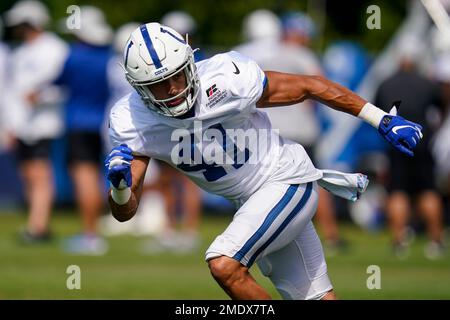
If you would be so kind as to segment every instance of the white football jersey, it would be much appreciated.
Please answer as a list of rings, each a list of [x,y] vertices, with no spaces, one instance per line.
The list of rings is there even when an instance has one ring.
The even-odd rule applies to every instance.
[[[168,163],[190,177],[194,182],[207,191],[221,195],[240,204],[266,183],[280,181],[287,183],[303,183],[320,179],[323,173],[315,168],[302,146],[291,141],[280,138],[276,131],[273,131],[267,115],[256,108],[256,103],[261,97],[267,80],[264,73],[255,62],[236,52],[228,52],[197,63],[197,67],[200,80],[200,89],[195,106],[195,116],[185,119],[169,118],[150,110],[142,101],[136,91],[120,99],[111,110],[109,132],[112,144],[116,146],[125,143],[137,154],[159,159]]]

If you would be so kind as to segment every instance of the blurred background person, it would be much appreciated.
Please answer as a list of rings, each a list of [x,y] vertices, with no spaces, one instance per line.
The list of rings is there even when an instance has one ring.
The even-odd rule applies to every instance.
[[[285,13],[280,19],[273,12],[263,9],[259,9],[246,16],[243,22],[243,34],[247,42],[232,49],[252,58],[260,65],[263,70],[271,70],[297,74],[322,75],[322,70],[319,59],[310,47],[313,38],[316,32],[313,20],[306,14],[298,11]],[[279,130],[281,136],[297,142],[303,145],[310,156],[314,158],[314,147],[320,138],[320,124],[316,114],[314,102],[308,101],[299,104],[282,108],[264,108],[272,123],[272,127]],[[337,222],[336,212],[332,196],[320,187],[320,197],[317,212],[315,218],[319,225],[327,247],[326,253],[331,255],[346,247],[346,242],[341,239]]]
[[[3,37],[4,31],[3,22],[0,17],[0,152],[2,152],[5,146],[6,142],[6,130],[5,128],[7,124],[7,120],[5,112],[5,106],[4,99],[6,87],[7,77],[7,67],[9,63],[8,58],[10,54],[8,46],[3,42]]]
[[[21,189],[15,166],[15,159],[13,154],[8,149],[8,140],[8,122],[7,107],[5,99],[7,88],[6,88],[8,80],[8,71],[10,63],[10,49],[4,41],[4,28],[3,21],[0,17],[0,168],[2,168],[2,172],[0,174],[3,180],[8,182],[0,186],[0,202],[5,208],[12,204],[20,197]],[[17,183],[11,184],[10,182],[14,181]]]
[[[270,64],[271,60],[276,57],[276,52],[279,50],[282,32],[282,27],[281,22],[277,15],[271,11],[266,9],[258,9],[247,14],[244,18],[242,24],[242,36],[245,42],[231,49],[241,53],[255,60],[261,67],[265,67],[265,64]]]
[[[448,207],[450,207],[450,121],[450,40],[447,35],[435,29],[434,40],[434,44],[435,58],[432,72],[434,80],[438,83],[442,90],[443,94],[443,104],[445,107],[444,113],[442,119],[442,123],[432,142],[432,150],[437,166],[437,171],[436,175],[439,188],[446,197]]]
[[[314,74],[319,75],[323,73],[318,56],[311,48],[312,42],[317,35],[317,32],[315,24],[311,17],[304,13],[299,11],[292,11],[285,13],[281,16],[282,32],[281,41],[285,46],[284,50],[292,49],[293,53],[291,54],[298,54],[301,58],[297,57],[297,64],[301,66],[308,74]]]
[[[387,145],[369,125],[358,120],[348,117],[328,108],[319,108],[319,113],[323,126],[322,135],[316,150],[316,155],[319,161],[329,166],[346,170],[364,172],[368,175],[371,182],[363,197],[358,202],[346,204],[337,201],[337,208],[340,213],[344,213],[347,209],[353,221],[362,228],[371,232],[380,230],[384,225],[385,216],[384,205],[387,196],[385,188],[389,162],[386,153]],[[388,35],[385,46],[379,49],[376,55],[370,55],[363,42],[348,38],[349,29],[341,34],[339,38],[329,44],[326,48],[323,55],[323,65],[326,77],[356,92],[369,101],[373,101],[377,89],[382,81],[395,73],[398,67],[404,39],[413,36],[422,39],[422,46],[426,47],[430,38],[427,33],[432,22],[420,1],[416,0],[405,4],[406,13],[405,17],[391,33],[383,33]],[[427,55],[418,61],[422,70],[427,63]],[[373,31],[369,31],[373,37],[377,34]]]
[[[421,59],[423,47],[421,41],[413,36],[404,39],[401,44],[401,55],[398,71],[381,83],[375,97],[375,104],[384,108],[387,113],[395,100],[402,100],[399,114],[423,126],[424,139],[418,146],[413,157],[409,157],[398,155],[390,148],[388,154],[390,165],[388,184],[387,188],[389,193],[386,205],[386,209],[389,225],[393,239],[393,251],[400,259],[408,256],[408,226],[413,212],[417,212],[422,217],[425,224],[429,241],[425,248],[425,256],[431,259],[443,256],[443,206],[440,196],[436,190],[434,175],[435,168],[434,160],[430,151],[432,137],[434,132],[429,115],[433,107],[443,110],[442,93],[437,85],[421,74],[417,68],[417,63]]]
[[[186,39],[186,35],[188,36],[187,40],[194,50],[194,57],[195,61],[200,61],[206,58],[205,52],[199,47],[200,37],[197,24],[194,18],[189,13],[179,10],[171,11],[162,16],[161,20],[161,24],[168,26],[175,30],[179,33]]]
[[[51,32],[45,31],[45,27],[49,23],[50,19],[47,9],[43,4],[37,1],[18,1],[10,10],[5,13],[5,25],[11,28],[12,36],[21,43],[13,51],[11,56],[9,77],[5,94],[5,116],[8,128],[7,144],[15,150],[25,190],[25,196],[30,210],[26,227],[21,233],[21,240],[26,243],[38,243],[49,240],[50,236],[49,223],[54,196],[53,178],[51,164],[49,158],[50,154],[51,142],[61,134],[63,129],[63,123],[60,110],[60,91],[51,84],[60,72],[67,53],[67,48],[63,41]]]
[[[102,156],[102,146],[101,131],[109,98],[109,91],[107,77],[107,65],[111,54],[109,45],[112,40],[113,32],[107,23],[101,10],[92,6],[81,6],[81,25],[79,29],[69,30],[77,40],[71,44],[69,53],[62,72],[56,81],[57,84],[63,86],[68,94],[65,104],[65,116],[67,143],[67,160],[74,187],[75,199],[82,218],[82,233],[66,240],[64,244],[65,251],[72,253],[101,255],[105,253],[108,247],[106,241],[97,234],[97,222],[102,212],[104,201],[102,194],[103,187]]]

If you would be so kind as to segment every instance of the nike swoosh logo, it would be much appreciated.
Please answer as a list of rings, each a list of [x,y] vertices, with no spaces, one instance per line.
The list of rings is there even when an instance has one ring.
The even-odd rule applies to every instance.
[[[236,74],[240,74],[240,71],[234,62],[232,60],[232,63],[234,66],[236,70],[234,70],[236,71],[232,73]]]
[[[409,125],[403,125],[401,126],[395,126],[392,130],[393,133],[397,134],[397,131],[404,128],[409,128],[407,127],[411,128],[416,129],[416,127]]]

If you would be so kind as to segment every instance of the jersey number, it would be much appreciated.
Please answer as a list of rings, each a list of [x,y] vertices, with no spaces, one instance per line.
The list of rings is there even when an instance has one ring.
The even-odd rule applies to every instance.
[[[227,174],[227,171],[221,166],[215,163],[210,164],[206,163],[202,154],[202,163],[193,165],[189,164],[181,164],[177,165],[178,168],[186,172],[191,172],[202,171],[205,178],[208,182],[216,181]],[[215,129],[219,130],[222,134],[222,142],[221,146],[225,152],[228,150],[227,147],[226,131],[220,123],[216,125],[212,126],[208,129]],[[233,168],[238,169],[243,165],[243,163],[237,164],[238,147],[233,143],[233,148],[234,162],[232,165]],[[250,152],[247,147],[245,149],[244,163],[247,162],[250,156]],[[194,150],[195,146],[194,142],[193,142],[191,146],[191,159],[194,160]],[[194,134],[192,133],[190,139],[194,141]],[[183,150],[181,150],[180,155],[182,158],[183,154]]]

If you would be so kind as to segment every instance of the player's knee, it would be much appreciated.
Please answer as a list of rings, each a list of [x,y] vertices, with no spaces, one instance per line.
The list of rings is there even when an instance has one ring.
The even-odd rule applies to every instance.
[[[209,268],[212,275],[217,281],[223,285],[228,286],[234,282],[240,279],[243,274],[241,269],[244,268],[239,262],[231,258],[224,256],[220,256],[222,257],[215,258],[208,261]]]

